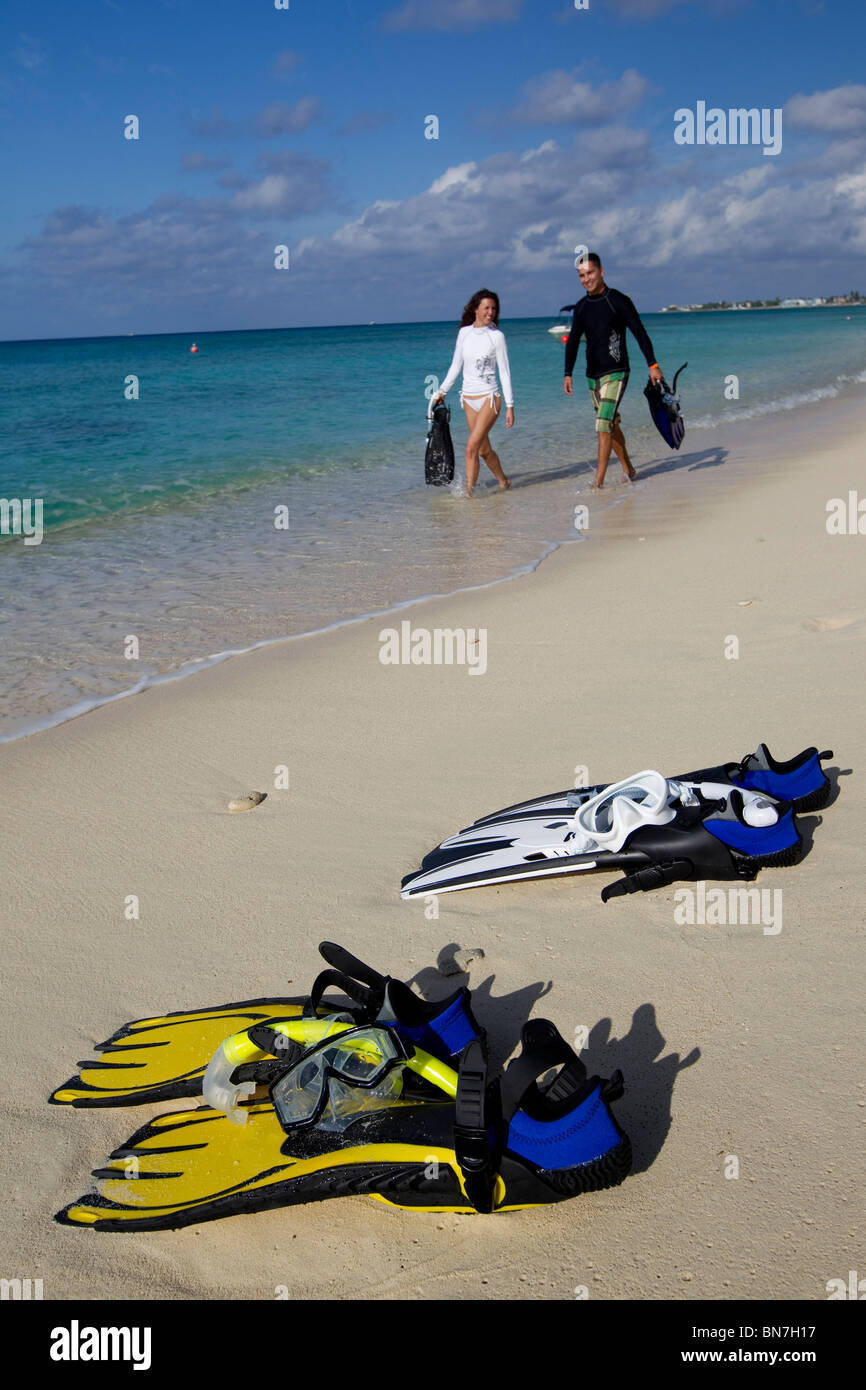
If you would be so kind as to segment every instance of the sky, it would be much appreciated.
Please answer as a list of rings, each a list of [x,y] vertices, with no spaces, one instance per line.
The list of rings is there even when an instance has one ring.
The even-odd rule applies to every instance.
[[[672,304],[866,291],[866,84],[862,83],[866,22],[864,0],[577,0],[480,0],[74,0],[5,0],[0,21],[0,176],[4,193],[0,259],[0,339],[20,339],[459,319],[462,304],[482,285],[500,293],[504,318],[552,314],[581,294],[573,262],[577,245],[600,251],[608,282],[629,293],[643,313]],[[763,143],[717,143],[730,109],[766,112]],[[714,123],[707,143],[696,141],[701,111],[718,110]],[[695,143],[677,143],[688,131],[683,112],[693,113]]]

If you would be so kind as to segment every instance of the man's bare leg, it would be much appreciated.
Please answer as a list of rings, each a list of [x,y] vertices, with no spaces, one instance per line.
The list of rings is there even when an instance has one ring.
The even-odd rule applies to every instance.
[[[599,431],[597,436],[598,442],[598,452],[597,471],[594,486],[599,489],[603,486],[604,480],[610,457],[612,441],[612,434],[608,431]]]
[[[632,482],[636,477],[636,473],[628,454],[625,439],[618,420],[611,433],[612,447],[622,466],[624,475]]]

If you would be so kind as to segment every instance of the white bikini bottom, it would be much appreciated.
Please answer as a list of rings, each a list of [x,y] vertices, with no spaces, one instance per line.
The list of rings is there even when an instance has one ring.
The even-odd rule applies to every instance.
[[[499,392],[492,391],[487,394],[480,396],[466,396],[461,393],[460,400],[462,405],[469,405],[476,413],[480,412],[483,405],[487,402],[492,408],[496,409],[496,403],[501,400]]]

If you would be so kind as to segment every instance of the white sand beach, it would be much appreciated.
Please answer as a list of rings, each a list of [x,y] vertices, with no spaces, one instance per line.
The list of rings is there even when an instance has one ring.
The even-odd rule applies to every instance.
[[[828,535],[826,503],[863,487],[863,393],[827,405],[717,430],[692,451],[704,466],[646,470],[637,489],[613,488],[582,542],[562,547],[528,577],[412,606],[392,625],[487,629],[486,673],[472,677],[465,667],[382,665],[379,618],[266,648],[0,747],[5,939],[4,1272],[43,1279],[46,1299],[272,1298],[279,1285],[302,1298],[381,1299],[573,1299],[577,1288],[598,1299],[819,1299],[862,1258],[863,1125],[866,1120],[862,1010],[864,675],[866,671],[866,535]],[[614,1111],[634,1144],[635,1170],[621,1187],[543,1208],[489,1217],[407,1213],[356,1197],[226,1219],[174,1232],[120,1236],[60,1227],[52,1213],[87,1190],[90,1170],[163,1106],[87,1112],[48,1106],[48,1093],[126,1019],[231,1000],[306,992],[317,971],[319,940],[334,939],[382,970],[445,995],[456,982],[435,976],[439,953],[452,944],[484,949],[469,978],[498,1063],[514,1052],[526,1016],[550,1017],[568,1039],[589,1028],[584,1057],[592,1072],[624,1071],[626,1092]],[[839,793],[823,813],[800,818],[809,851],[797,868],[762,871],[757,887],[781,891],[781,930],[767,934],[759,924],[678,924],[673,888],[601,903],[602,875],[527,882],[440,896],[437,920],[399,897],[400,881],[438,841],[488,810],[571,784],[578,764],[595,783],[653,766],[669,774],[744,756],[763,741],[783,759],[811,744],[834,750]],[[254,788],[269,794],[253,812],[229,814],[228,800]],[[139,920],[124,917],[130,894],[139,899]],[[286,766],[290,785],[275,790],[275,768]],[[519,476],[506,505],[520,506]]]

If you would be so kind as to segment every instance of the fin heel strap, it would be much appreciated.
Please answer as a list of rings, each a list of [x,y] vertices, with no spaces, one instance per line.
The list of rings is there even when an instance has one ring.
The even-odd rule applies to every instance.
[[[319,951],[326,963],[353,980],[361,982],[376,990],[383,992],[387,983],[387,978],[340,946],[335,943],[326,941],[319,944]]]
[[[544,1094],[546,1099],[554,1102],[563,1100],[585,1084],[586,1068],[552,1023],[546,1020],[530,1020],[522,1027],[522,1054],[509,1064],[500,1082],[501,1120],[506,1127],[540,1077],[556,1066],[564,1069]]]
[[[326,963],[333,968],[321,972],[312,985],[308,1006],[309,1013],[315,1016],[326,990],[330,985],[342,991],[352,1001],[374,1017],[383,1004],[389,977],[384,976],[336,943],[325,941],[319,944],[319,951]]]
[[[492,1213],[496,1171],[486,1118],[487,1080],[487,1066],[482,1045],[478,1040],[473,1040],[463,1049],[459,1065],[454,1127],[454,1151],[462,1172],[466,1196],[479,1213]]]
[[[315,1016],[328,988],[333,987],[339,990],[354,1003],[374,1015],[381,1006],[384,990],[380,993],[377,989],[358,982],[355,978],[335,969],[330,969],[321,972],[314,982],[310,994],[307,1010],[311,1016]]]

